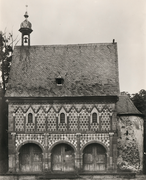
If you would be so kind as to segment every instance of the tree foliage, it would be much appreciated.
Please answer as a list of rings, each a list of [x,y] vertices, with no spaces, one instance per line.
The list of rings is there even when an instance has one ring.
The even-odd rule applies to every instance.
[[[146,118],[146,90],[143,89],[139,91],[139,93],[134,94],[131,96],[131,100],[132,100],[134,104],[140,112],[144,114]]]
[[[10,32],[7,36],[5,32],[3,35],[1,31],[0,33],[0,49],[1,47],[0,52],[0,64],[2,80],[1,88],[3,89],[3,93],[5,94],[6,86],[8,82],[8,80],[11,64],[12,59],[13,47],[13,37],[11,33]]]

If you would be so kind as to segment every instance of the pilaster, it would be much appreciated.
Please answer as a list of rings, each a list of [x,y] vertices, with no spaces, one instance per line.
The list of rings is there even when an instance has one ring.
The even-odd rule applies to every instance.
[[[48,151],[48,145],[47,146],[46,150],[47,160],[47,167],[48,171],[51,171],[51,153],[49,149]],[[47,142],[48,143],[48,141],[50,138],[50,134],[47,134],[46,140]]]
[[[16,155],[16,172],[19,172],[19,152],[17,152]]]
[[[109,158],[109,168],[108,169],[112,171],[113,169],[113,140],[114,132],[109,132],[110,144]]]
[[[43,158],[43,169],[44,171],[48,171],[49,168],[48,163],[48,138],[49,134],[47,133],[45,133],[44,136],[45,145],[44,149]]]
[[[80,139],[81,133],[76,133],[77,144],[77,148],[75,156],[75,166],[77,171],[80,171],[81,167],[81,160],[80,147]]]
[[[15,153],[15,143],[16,133],[15,132],[11,132],[13,133],[9,134],[9,172],[15,172],[16,168],[16,164]]]

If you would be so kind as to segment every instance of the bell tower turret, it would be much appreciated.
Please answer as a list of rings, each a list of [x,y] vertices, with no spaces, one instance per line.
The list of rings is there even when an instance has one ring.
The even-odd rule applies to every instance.
[[[30,33],[34,30],[31,29],[32,25],[31,24],[27,19],[29,17],[27,11],[26,11],[24,16],[25,18],[25,20],[21,23],[19,31],[22,33],[22,46],[30,46]]]

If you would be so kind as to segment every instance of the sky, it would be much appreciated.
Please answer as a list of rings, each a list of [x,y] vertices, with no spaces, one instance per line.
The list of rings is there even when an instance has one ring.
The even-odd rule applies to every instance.
[[[32,23],[31,45],[41,45],[64,44],[72,44],[95,43],[111,43],[114,38],[117,43],[118,49],[120,92],[125,91],[131,94],[139,92],[142,88],[146,90],[146,17],[146,0],[11,0],[0,0],[0,30],[8,33],[13,32],[14,40],[17,36],[18,45],[21,45],[21,35],[19,31],[20,25],[24,19],[24,14],[26,10],[26,5],[28,5],[27,9],[29,16],[28,20]]]

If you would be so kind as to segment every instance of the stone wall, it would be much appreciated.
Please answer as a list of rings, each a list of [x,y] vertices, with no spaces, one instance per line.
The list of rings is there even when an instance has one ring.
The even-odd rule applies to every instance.
[[[120,171],[127,171],[142,172],[143,168],[143,120],[141,117],[135,116],[119,116],[118,121],[118,139],[117,143],[118,151],[118,167]]]

